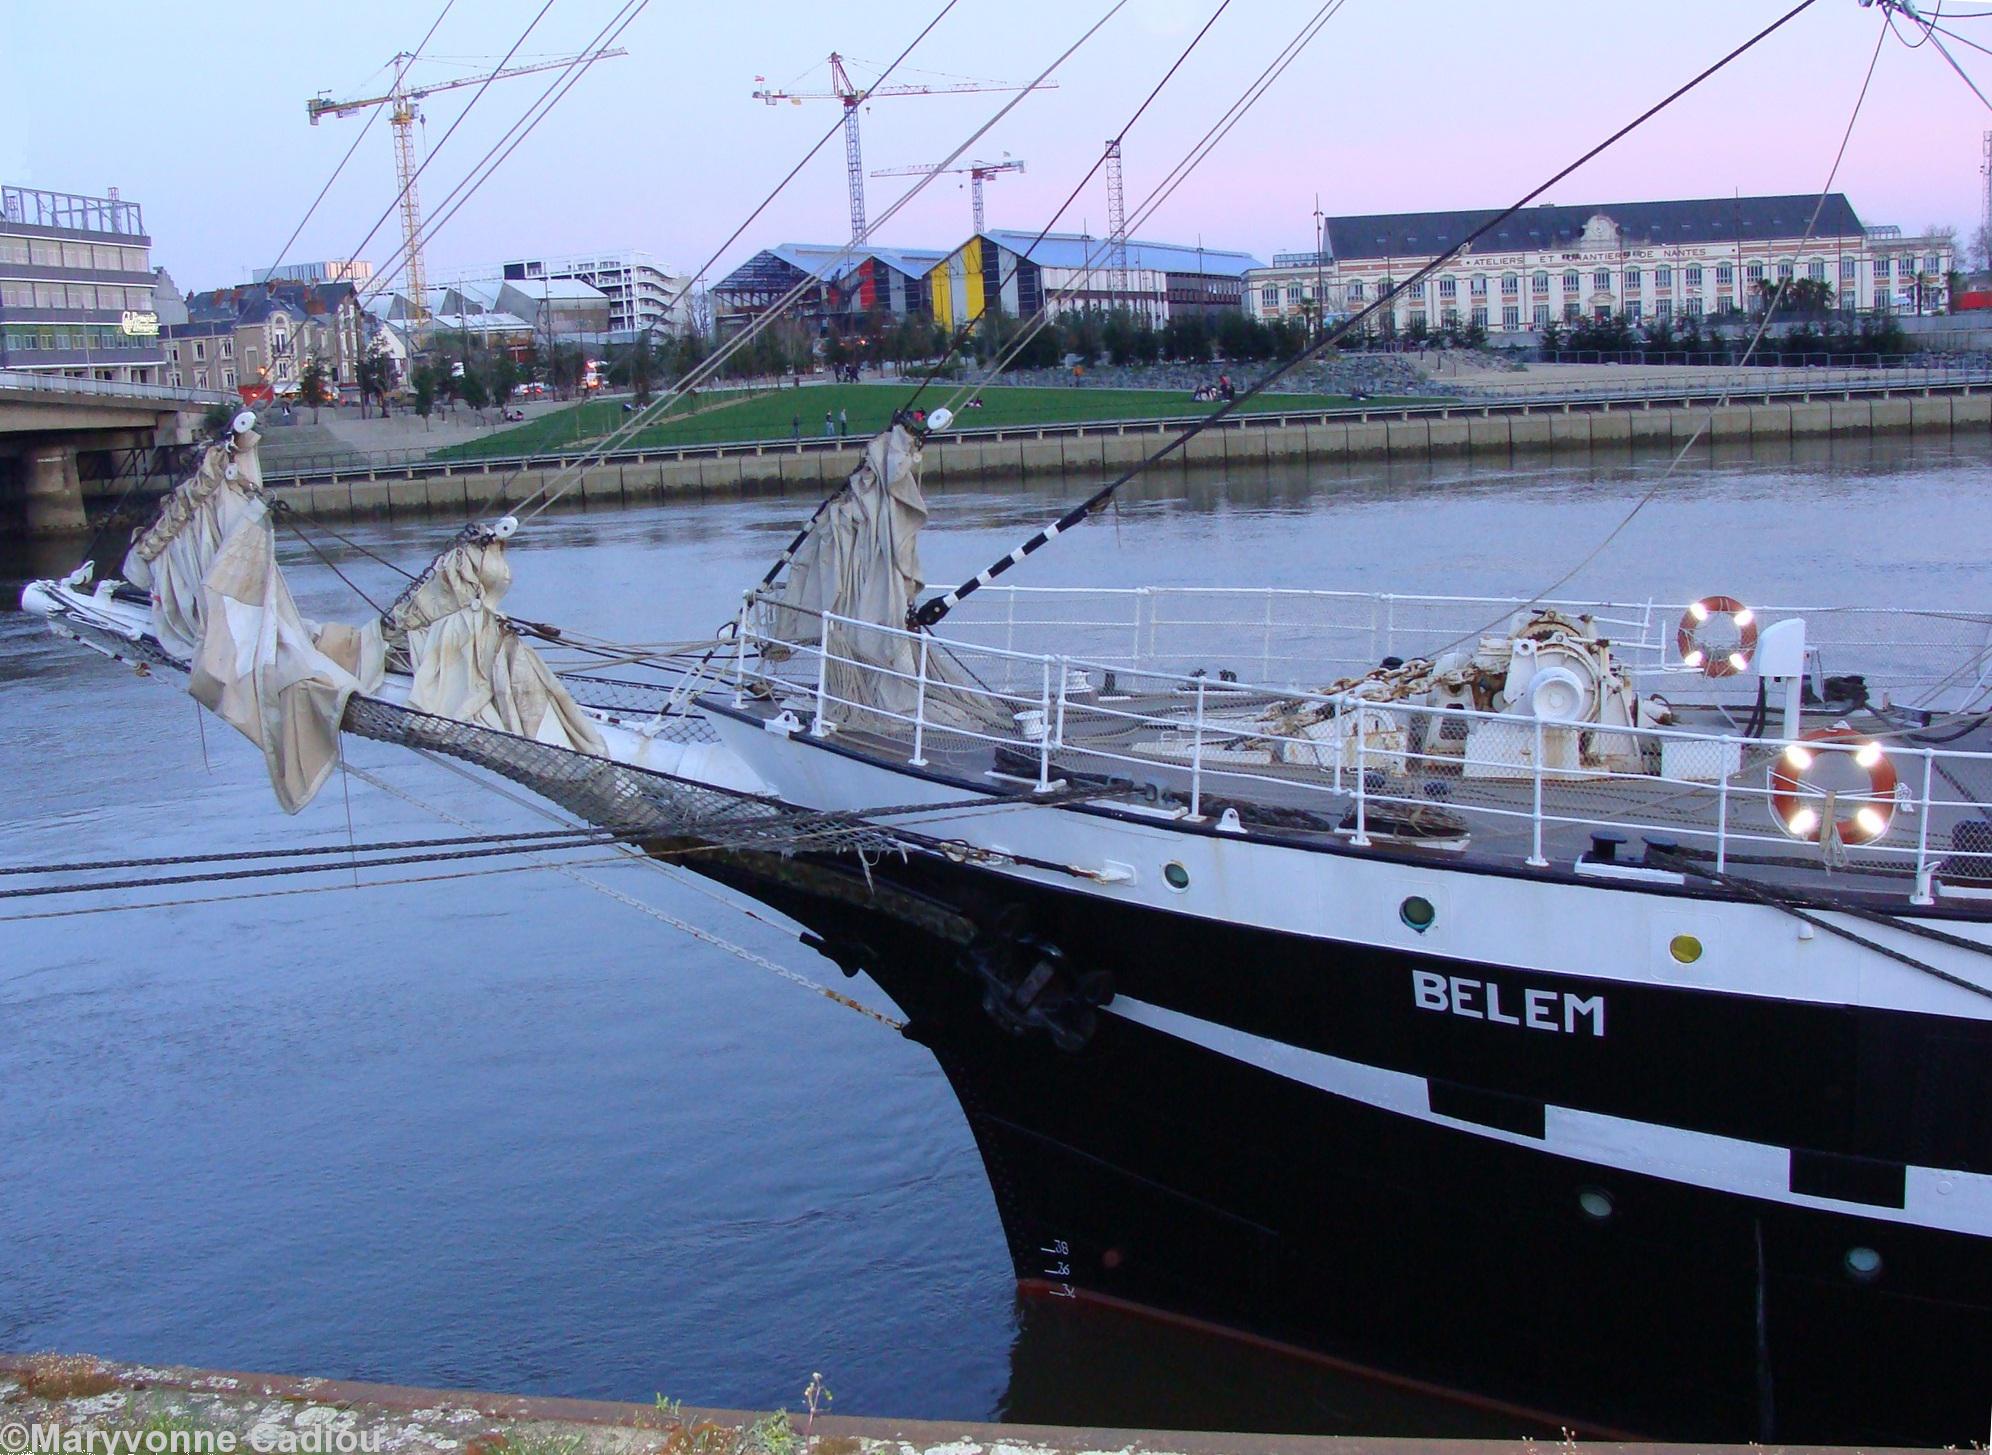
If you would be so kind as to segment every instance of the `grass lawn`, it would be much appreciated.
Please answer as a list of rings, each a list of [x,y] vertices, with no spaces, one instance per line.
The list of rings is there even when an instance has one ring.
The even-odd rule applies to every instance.
[[[912,390],[908,382],[821,385],[751,394],[732,390],[700,395],[690,406],[678,400],[628,443],[631,448],[793,438],[798,418],[803,439],[823,437],[825,412],[847,411],[851,436],[863,437],[882,429]],[[1196,415],[1215,406],[1193,402],[1183,391],[993,386],[985,394],[983,407],[961,411],[959,426],[973,428]],[[621,400],[587,401],[476,440],[435,451],[431,458],[444,459],[566,451],[609,434],[628,420]],[[1345,395],[1267,394],[1248,403],[1243,413],[1268,413],[1341,407],[1352,403]],[[953,390],[943,380],[922,396],[922,407],[939,407]],[[1382,406],[1410,401],[1373,396],[1364,402]]]

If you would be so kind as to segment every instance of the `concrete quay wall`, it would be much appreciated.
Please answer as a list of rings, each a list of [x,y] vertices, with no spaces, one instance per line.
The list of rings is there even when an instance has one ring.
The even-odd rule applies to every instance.
[[[1815,436],[1936,435],[1992,439],[1992,390],[1909,397],[1890,396],[1602,407],[1529,408],[1459,405],[1436,411],[1227,424],[1206,430],[1156,464],[1161,469],[1250,469],[1362,461],[1472,457],[1504,462],[1556,455],[1629,454],[1636,450],[1784,443]],[[542,466],[427,465],[271,486],[313,517],[336,520],[423,515],[466,517],[496,515],[547,488],[566,491],[554,509],[618,507],[686,497],[762,494],[827,495],[860,461],[860,446],[839,446],[772,444],[611,460],[563,473],[554,461]],[[1008,432],[1003,439],[937,438],[925,451],[923,478],[927,486],[1065,476],[1102,481],[1150,457],[1172,438],[1166,427],[1129,425]]]

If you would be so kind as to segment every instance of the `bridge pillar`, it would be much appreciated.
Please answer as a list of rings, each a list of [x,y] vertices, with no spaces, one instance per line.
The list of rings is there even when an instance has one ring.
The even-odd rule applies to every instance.
[[[28,534],[82,532],[87,526],[77,462],[77,451],[73,445],[50,442],[32,446],[21,460],[23,491],[23,525]]]

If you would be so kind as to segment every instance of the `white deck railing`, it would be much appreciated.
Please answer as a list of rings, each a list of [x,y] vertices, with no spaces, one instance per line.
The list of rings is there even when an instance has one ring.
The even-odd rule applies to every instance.
[[[882,760],[924,767],[937,752],[975,759],[1006,749],[1014,767],[1028,762],[1040,789],[1073,772],[1153,783],[1171,814],[1200,823],[1230,807],[1318,808],[1324,826],[1360,848],[1421,821],[1426,842],[1544,867],[1555,857],[1592,864],[1585,835],[1618,833],[1684,844],[1718,874],[1774,875],[1795,887],[1831,872],[1930,905],[1946,879],[1992,882],[1992,755],[1914,743],[1902,729],[1837,742],[1629,725],[1566,725],[1519,715],[1385,701],[1129,665],[1159,655],[1149,646],[1106,658],[982,645],[781,607],[788,630],[772,635],[754,610],[742,610],[735,698],[759,682],[820,737],[845,729]],[[1845,823],[1837,864],[1806,829],[1805,813]],[[1639,622],[1668,621],[1670,608],[1640,606]],[[1795,792],[1771,776],[1780,761],[1801,781]],[[1118,630],[1155,624],[1149,614],[1105,623]],[[1170,593],[1113,593],[1146,604]]]
[[[1754,677],[1711,683],[1679,660],[1674,634],[1687,602],[1521,601],[1514,598],[1219,587],[1062,588],[995,586],[977,592],[948,619],[948,638],[1029,653],[1064,652],[1113,666],[1159,671],[1229,670],[1258,681],[1308,688],[1366,672],[1391,656],[1417,659],[1457,645],[1471,648],[1482,633],[1502,634],[1512,613],[1544,606],[1573,616],[1589,614],[1642,691],[1687,689],[1704,701],[1738,701],[1755,691]],[[1897,705],[1950,708],[1992,685],[1992,614],[1879,607],[1755,607],[1758,626],[1803,617],[1815,688],[1828,676],[1861,673],[1876,697],[1889,692]]]

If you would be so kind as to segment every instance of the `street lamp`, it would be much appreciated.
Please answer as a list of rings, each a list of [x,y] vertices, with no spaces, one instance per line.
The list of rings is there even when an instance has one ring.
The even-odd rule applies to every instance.
[[[1325,330],[1325,292],[1324,279],[1325,219],[1317,192],[1314,214],[1317,227],[1317,246],[1315,251],[1316,283],[1314,302],[1315,338],[1319,339]]]

